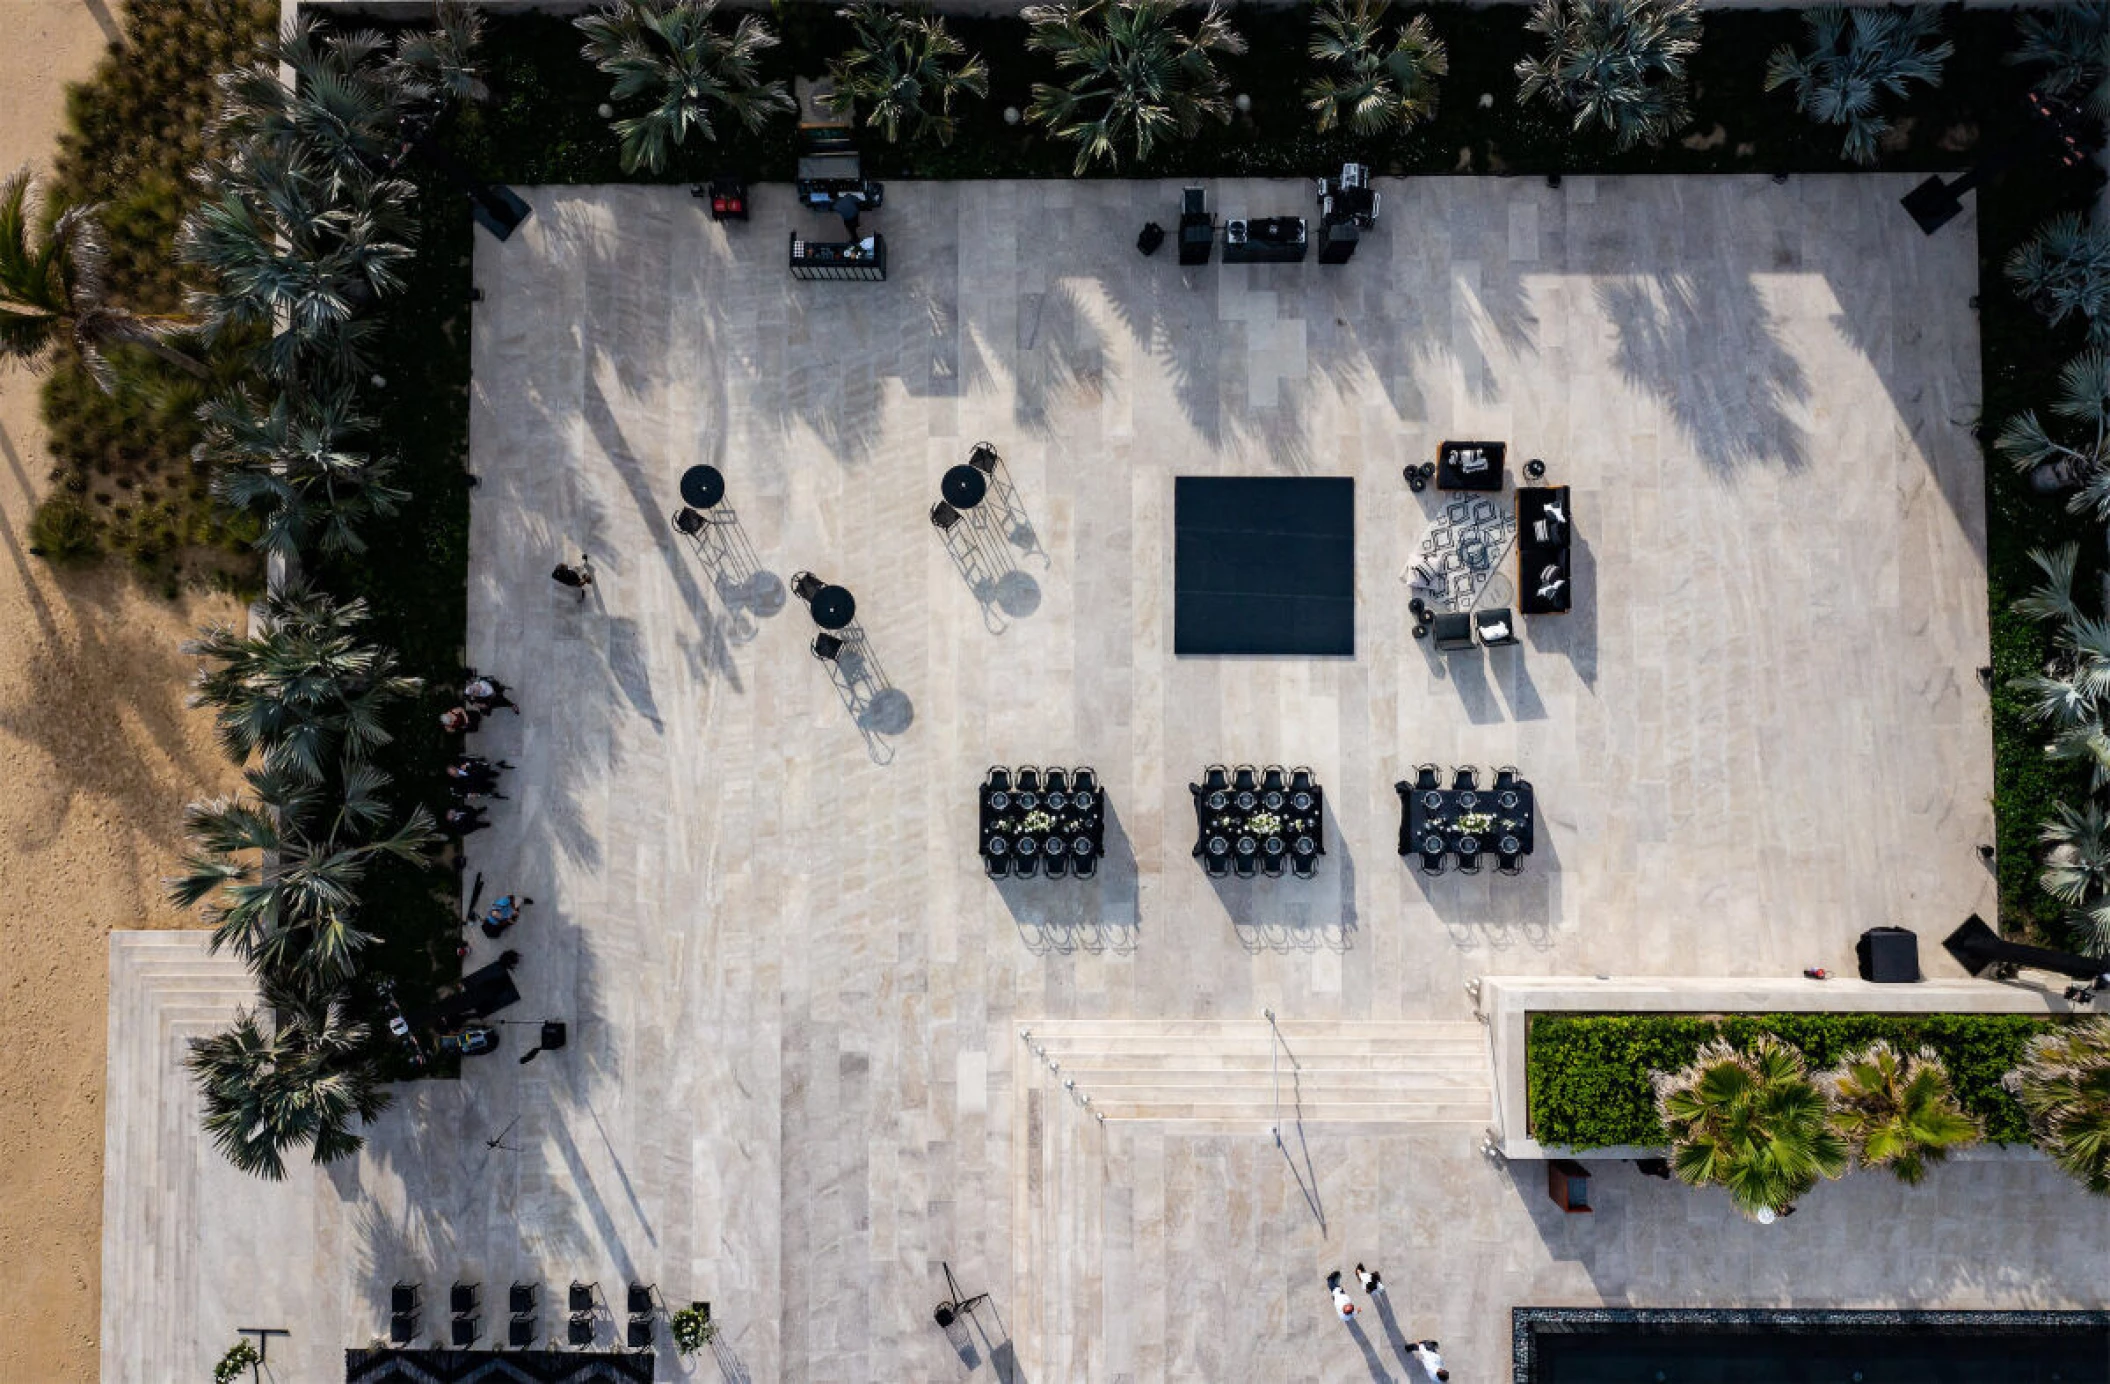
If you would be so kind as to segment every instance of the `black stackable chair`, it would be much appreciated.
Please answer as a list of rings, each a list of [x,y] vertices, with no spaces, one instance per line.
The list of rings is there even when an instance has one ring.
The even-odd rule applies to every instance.
[[[1052,794],[1058,792],[1067,793],[1069,789],[1069,776],[1066,769],[1059,767],[1049,767],[1045,773],[1045,791]]]
[[[1202,788],[1205,793],[1229,789],[1229,772],[1225,765],[1217,764],[1207,767]]]
[[[1433,852],[1417,849],[1422,873],[1433,876],[1441,876],[1445,871],[1445,852],[1440,850]]]
[[[986,476],[993,476],[1001,459],[999,452],[993,444],[985,441],[975,443],[970,453],[969,464]]]
[[[1506,875],[1517,875],[1521,873],[1520,864],[1521,854],[1502,854],[1498,853],[1497,860],[1497,872]]]
[[[1310,792],[1316,787],[1312,770],[1307,766],[1298,766],[1292,772],[1289,786],[1290,792]]]
[[[1453,768],[1453,791],[1477,791],[1477,767],[1472,765],[1461,765]]]
[[[1067,877],[1069,870],[1069,858],[1066,853],[1058,850],[1049,850],[1044,857],[1045,874],[1047,878],[1056,879]]]
[[[1037,855],[1021,855],[1012,856],[1012,876],[1018,878],[1033,878],[1037,876],[1039,868],[1039,859]]]
[[[1493,784],[1493,790],[1499,792],[1514,788],[1518,781],[1518,769],[1512,765],[1506,765],[1497,769]]]
[[[573,1314],[591,1314],[596,1304],[597,1284],[574,1280],[569,1287],[567,1298],[568,1311]]]
[[[1273,855],[1263,854],[1261,861],[1261,869],[1268,877],[1279,878],[1283,876],[1288,857],[1286,853]]]
[[[567,1342],[574,1347],[589,1347],[594,1344],[596,1332],[594,1318],[590,1312],[570,1314],[567,1325]]]
[[[1076,878],[1087,879],[1095,876],[1097,868],[1097,851],[1093,853],[1079,856],[1074,860],[1072,871]]]
[[[930,509],[930,523],[941,532],[949,532],[960,523],[962,515],[948,502],[940,500]]]
[[[810,603],[826,584],[809,571],[801,571],[794,574],[791,584],[792,591],[799,599]]]
[[[708,522],[700,512],[692,508],[685,506],[674,512],[672,519],[673,528],[684,536],[694,539],[700,534]]]
[[[1461,851],[1457,853],[1457,868],[1459,873],[1467,875],[1475,875],[1481,872],[1481,855],[1485,852],[1477,850],[1469,853]]]
[[[534,1346],[537,1336],[538,1322],[533,1314],[522,1316],[516,1315],[508,1320],[508,1345],[516,1349],[527,1349]]]
[[[1315,877],[1316,869],[1316,856],[1306,856],[1292,853],[1289,859],[1291,871],[1298,879],[1310,879]]]
[[[1261,792],[1286,792],[1284,771],[1281,765],[1270,765],[1265,768],[1261,782]]]
[[[1256,878],[1257,870],[1256,855],[1234,852],[1234,870],[1238,877],[1244,879]]]
[[[823,632],[816,635],[811,646],[811,651],[816,658],[823,661],[836,661],[844,648],[844,641],[835,635]]]
[[[1041,791],[1041,775],[1039,769],[1032,767],[1020,767],[1017,778],[1018,791],[1037,793]]]
[[[1230,866],[1227,857],[1212,854],[1204,850],[1202,856],[1206,874],[1216,878],[1223,878],[1229,874]]]
[[[1440,790],[1440,769],[1435,763],[1425,763],[1417,766],[1413,788],[1418,791]]]
[[[626,1312],[630,1317],[649,1316],[656,1310],[655,1285],[634,1283],[627,1284],[626,1295]]]
[[[985,786],[992,791],[1009,792],[1011,785],[1011,776],[1008,768],[1001,766],[991,766],[987,772]]]
[[[1257,771],[1253,765],[1237,765],[1233,779],[1233,786],[1236,791],[1247,792],[1258,792],[1258,784]]]
[[[996,879],[1008,878],[1011,873],[1011,858],[1007,855],[990,855],[985,853],[983,857],[986,875]]]
[[[457,1313],[452,1317],[451,1328],[451,1340],[454,1347],[464,1349],[474,1346],[481,1334],[480,1317],[474,1313]]]
[[[536,1311],[538,1290],[536,1283],[516,1282],[509,1287],[509,1311],[514,1316],[530,1315]]]
[[[1098,787],[1095,770],[1087,767],[1076,769],[1072,776],[1072,790],[1082,792],[1096,792]]]
[[[626,1345],[633,1350],[649,1350],[654,1347],[655,1319],[650,1315],[633,1315],[628,1319],[627,1326]]]

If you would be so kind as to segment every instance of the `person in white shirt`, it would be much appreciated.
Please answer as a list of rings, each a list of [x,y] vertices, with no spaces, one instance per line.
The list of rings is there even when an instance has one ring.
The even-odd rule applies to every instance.
[[[1334,1307],[1339,1316],[1344,1322],[1350,1320],[1357,1310],[1341,1285],[1342,1274],[1338,1269],[1328,1275],[1326,1280]]]
[[[1410,1352],[1414,1360],[1429,1378],[1442,1384],[1451,1377],[1444,1365],[1435,1340],[1426,1340],[1412,1345]]]
[[[1380,1272],[1367,1269],[1360,1261],[1356,1266],[1357,1275],[1365,1293],[1374,1297],[1385,1294],[1386,1290],[1382,1282]]]

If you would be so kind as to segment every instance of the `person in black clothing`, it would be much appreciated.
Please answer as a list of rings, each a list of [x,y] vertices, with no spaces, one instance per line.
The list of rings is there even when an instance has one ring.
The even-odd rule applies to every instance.
[[[505,761],[498,761],[496,765],[481,756],[462,755],[450,762],[445,771],[450,789],[457,793],[487,794],[494,797],[504,797],[495,791],[500,778],[499,769],[513,767]]]
[[[507,694],[507,686],[500,681],[487,675],[473,673],[462,692],[463,703],[477,713],[488,714],[500,708],[513,709],[518,715],[520,708]]]
[[[491,824],[485,819],[483,808],[471,805],[449,807],[442,816],[441,825],[447,835],[459,839],[473,832],[487,827]]]

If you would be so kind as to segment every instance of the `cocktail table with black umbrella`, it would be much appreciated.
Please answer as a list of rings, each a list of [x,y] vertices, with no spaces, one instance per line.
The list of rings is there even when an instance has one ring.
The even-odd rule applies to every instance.
[[[848,589],[835,585],[823,585],[810,601],[810,611],[817,625],[826,630],[840,630],[848,626],[854,618],[856,609],[853,595]]]
[[[716,468],[706,464],[700,464],[690,468],[682,475],[679,486],[681,495],[685,503],[700,510],[712,508],[723,499],[725,491],[724,478]]]
[[[978,506],[987,494],[987,478],[972,465],[962,464],[951,468],[945,473],[941,485],[942,497],[957,510],[966,510]]]

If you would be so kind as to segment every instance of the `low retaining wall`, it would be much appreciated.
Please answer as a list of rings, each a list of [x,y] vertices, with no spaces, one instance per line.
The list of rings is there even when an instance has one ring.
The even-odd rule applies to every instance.
[[[2065,1015],[2079,1012],[2057,992],[2026,984],[1964,979],[1927,980],[1912,984],[1882,984],[1853,980],[1608,977],[1492,977],[1478,980],[1477,1015],[1489,1027],[1497,1122],[1490,1134],[1504,1157],[1530,1159],[1582,1156],[1560,1146],[1542,1146],[1529,1135],[1527,1092],[1528,1020],[1533,1013],[1684,1014],[1772,1013],[1977,1014]],[[1959,1158],[2036,1157],[2035,1150],[1988,1145],[1959,1152]],[[1661,1149],[1617,1147],[1587,1150],[1587,1156],[1597,1159],[1631,1159],[1659,1155]]]

